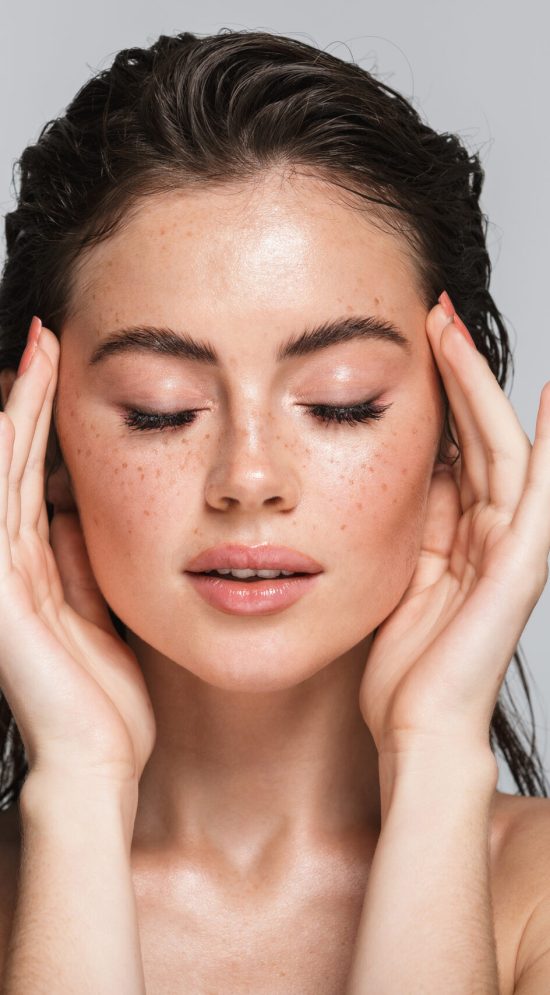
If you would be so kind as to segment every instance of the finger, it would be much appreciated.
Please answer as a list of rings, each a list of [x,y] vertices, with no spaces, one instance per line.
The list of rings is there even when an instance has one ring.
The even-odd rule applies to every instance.
[[[39,416],[45,397],[52,370],[50,360],[44,351],[38,346],[28,367],[14,382],[5,406],[5,413],[8,414],[15,430],[15,435],[8,481],[8,500],[6,522],[7,531],[11,542],[19,534],[21,519],[21,483],[27,464]]]
[[[511,523],[512,530],[520,535],[527,548],[532,553],[534,566],[540,562],[543,587],[546,580],[547,561],[550,548],[550,382],[546,382],[542,390],[536,424],[534,441],[527,470],[525,486],[523,494]]]
[[[479,430],[456,376],[453,366],[449,362],[447,356],[442,353],[441,342],[443,332],[450,320],[439,303],[428,315],[426,326],[431,347],[442,378],[443,384],[450,404],[452,419],[455,425],[461,454],[461,470],[460,487],[463,509],[467,509],[476,501],[488,501],[489,485],[486,456]]]
[[[481,440],[485,456],[488,479],[488,499],[494,507],[514,513],[524,490],[532,444],[523,429],[510,402],[504,393],[488,364],[478,351],[470,345],[452,322],[445,328],[441,338],[441,349],[453,372]]]
[[[37,531],[41,539],[49,543],[49,524],[46,503],[44,499],[41,509],[37,525]]]
[[[40,349],[47,355],[52,367],[51,375],[38,418],[20,488],[20,506],[21,526],[37,528],[44,503],[45,493],[45,463],[52,413],[52,407],[56,389],[59,352],[59,343],[56,337],[49,329],[42,327],[39,343]]]
[[[9,472],[11,464],[15,435],[13,424],[6,413],[0,411],[0,582],[6,577],[12,567],[11,544],[9,538],[7,526],[8,495],[9,485]]]
[[[108,609],[107,604],[99,588],[91,567],[78,514],[73,512],[58,512],[53,517],[50,528],[50,541],[58,568],[66,601],[76,613],[111,634],[116,634]]]
[[[432,586],[449,570],[449,564],[454,547],[457,528],[462,515],[461,500],[458,486],[451,469],[443,468],[433,473],[429,493],[420,551],[415,572],[406,595],[416,595],[427,587]]]

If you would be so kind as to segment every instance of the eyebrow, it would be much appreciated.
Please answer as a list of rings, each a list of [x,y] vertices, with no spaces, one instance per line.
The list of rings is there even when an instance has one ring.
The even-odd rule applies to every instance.
[[[109,356],[126,352],[153,352],[217,367],[221,365],[220,357],[214,348],[207,342],[194,339],[186,331],[176,331],[168,327],[140,326],[123,327],[109,333],[95,349],[89,361],[90,365],[98,364]],[[336,318],[307,329],[297,336],[292,337],[280,346],[275,354],[277,362],[310,354],[337,344],[355,339],[376,339],[393,343],[411,354],[411,341],[395,326],[386,320],[379,317],[355,314]]]

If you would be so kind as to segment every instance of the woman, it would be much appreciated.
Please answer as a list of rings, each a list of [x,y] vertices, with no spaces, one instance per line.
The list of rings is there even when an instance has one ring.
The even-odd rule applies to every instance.
[[[17,883],[6,884],[4,983],[7,995],[41,990],[115,992],[390,992],[419,991],[539,992],[550,977],[550,963],[541,956],[549,924],[547,887],[525,858],[548,856],[548,803],[498,793],[493,741],[517,747],[497,698],[523,628],[546,583],[550,539],[550,392],[545,385],[532,447],[502,389],[509,355],[506,331],[488,289],[490,268],[479,201],[483,171],[454,136],[432,132],[404,99],[360,68],[293,40],[255,31],[162,37],[149,49],[123,50],[22,155],[19,205],[6,219],[8,255],[0,295],[4,413],[0,418],[1,685],[24,744],[20,813],[24,844]],[[535,783],[534,761],[516,748],[514,773]],[[6,827],[4,851],[13,861],[14,844]]]

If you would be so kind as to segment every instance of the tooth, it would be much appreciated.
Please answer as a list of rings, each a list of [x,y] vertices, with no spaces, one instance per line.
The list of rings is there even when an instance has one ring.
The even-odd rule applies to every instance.
[[[256,571],[248,569],[215,568],[215,572],[225,576],[230,575],[240,579],[244,579],[256,576],[262,579],[273,579],[280,576],[291,576],[294,572],[290,571],[265,569]]]

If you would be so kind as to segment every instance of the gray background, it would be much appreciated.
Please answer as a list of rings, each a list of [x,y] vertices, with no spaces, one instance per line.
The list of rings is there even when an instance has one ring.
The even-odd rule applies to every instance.
[[[48,119],[58,115],[90,73],[107,66],[119,48],[152,43],[159,34],[187,30],[201,34],[217,32],[221,27],[267,30],[298,38],[378,72],[384,81],[404,94],[436,130],[458,132],[472,151],[480,149],[486,173],[483,208],[490,220],[489,244],[493,266],[492,292],[511,330],[517,376],[508,392],[524,428],[533,440],[540,391],[550,375],[550,350],[545,302],[550,258],[547,247],[550,222],[548,98],[550,94],[549,7],[544,0],[421,0],[377,0],[329,4],[264,0],[203,1],[195,5],[177,0],[110,0],[9,3],[5,0],[0,11],[0,94],[2,126],[0,136],[0,209],[3,215],[13,203],[12,168],[15,159]],[[549,584],[526,625],[522,641],[532,693],[539,749],[550,775],[550,744],[547,740],[550,688],[548,661],[550,588]],[[512,669],[507,679],[525,717],[528,709]],[[515,792],[514,783],[501,762],[500,789]]]

